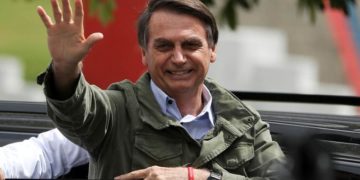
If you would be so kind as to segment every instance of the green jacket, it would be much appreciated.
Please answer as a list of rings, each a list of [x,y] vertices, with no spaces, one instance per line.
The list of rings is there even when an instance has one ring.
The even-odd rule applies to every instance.
[[[112,84],[108,90],[102,90],[87,83],[82,74],[72,97],[63,101],[52,99],[51,90],[49,82],[45,82],[45,94],[47,95],[48,113],[62,133],[72,141],[82,146],[88,150],[91,156],[89,174],[89,178],[111,178],[134,170],[148,167],[153,165],[169,167],[185,166],[189,165],[196,168],[205,168],[223,172],[223,179],[248,179],[245,177],[274,177],[274,163],[281,161],[284,155],[279,146],[271,137],[268,124],[262,121],[258,113],[247,106],[229,92],[221,87],[211,80],[207,79],[205,83],[213,97],[213,107],[215,118],[215,127],[209,131],[203,140],[199,142],[194,140],[178,122],[164,115],[161,111],[150,89],[150,75],[146,73],[134,84],[128,81]]]

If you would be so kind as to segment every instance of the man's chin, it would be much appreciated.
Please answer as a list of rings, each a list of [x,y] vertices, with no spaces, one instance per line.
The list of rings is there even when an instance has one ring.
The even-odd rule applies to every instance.
[[[193,90],[194,88],[195,90],[195,85],[191,84],[186,83],[188,84],[183,83],[185,84],[180,84],[172,85],[170,88],[171,91],[177,93],[185,93]]]

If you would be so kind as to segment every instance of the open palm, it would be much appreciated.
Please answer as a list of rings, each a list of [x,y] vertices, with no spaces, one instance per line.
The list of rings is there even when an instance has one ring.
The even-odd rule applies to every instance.
[[[102,33],[95,33],[91,34],[87,39],[84,35],[83,20],[84,15],[83,12],[83,5],[81,0],[75,0],[75,12],[73,16],[71,7],[68,0],[62,0],[62,11],[60,8],[57,0],[51,0],[52,8],[55,22],[53,22],[46,12],[42,7],[38,7],[37,11],[41,18],[44,24],[47,29],[48,37],[48,45],[50,53],[54,63],[61,64],[65,66],[69,66],[76,65],[83,59],[90,49],[95,42],[103,38]]]

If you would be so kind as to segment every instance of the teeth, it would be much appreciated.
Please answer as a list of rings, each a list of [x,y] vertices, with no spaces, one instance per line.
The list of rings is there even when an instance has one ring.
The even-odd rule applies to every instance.
[[[171,71],[172,74],[177,75],[182,75],[188,73],[188,71]]]

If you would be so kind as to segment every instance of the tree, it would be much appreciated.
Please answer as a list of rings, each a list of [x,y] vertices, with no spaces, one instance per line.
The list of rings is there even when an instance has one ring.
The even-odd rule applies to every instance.
[[[253,7],[259,4],[260,0],[227,0],[218,15],[221,21],[228,25],[231,29],[235,29],[237,25],[238,21],[237,7],[240,7],[241,10],[251,11]],[[341,10],[347,15],[348,13],[348,3],[356,3],[356,0],[296,0],[298,1],[297,5],[300,12],[308,12],[311,22],[315,23],[316,19],[316,12],[324,10],[324,2],[329,1],[330,7]],[[106,24],[112,20],[112,13],[116,8],[116,0],[90,0],[89,11],[91,16],[97,16],[103,24]],[[211,7],[216,5],[215,0],[200,0],[210,7]]]

